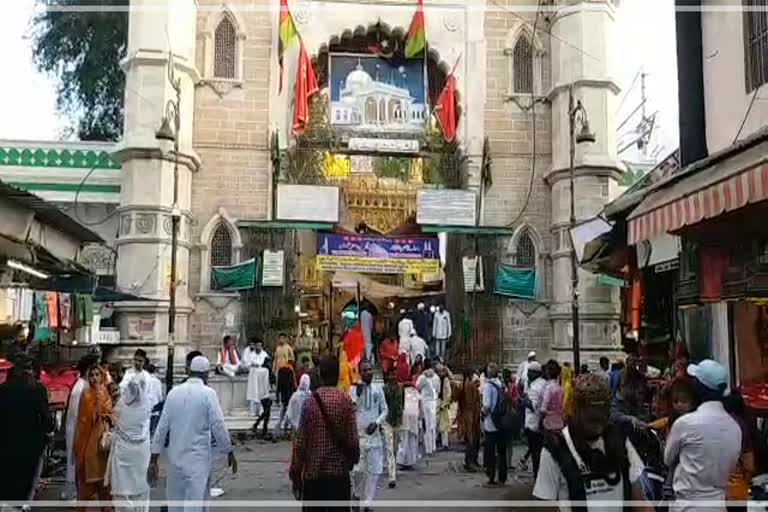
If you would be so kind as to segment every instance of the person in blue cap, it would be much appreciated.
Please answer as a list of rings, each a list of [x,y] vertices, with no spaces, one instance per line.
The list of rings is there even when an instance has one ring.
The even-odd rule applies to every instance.
[[[725,509],[726,488],[730,472],[737,464],[741,450],[741,430],[738,424],[726,411],[722,401],[728,387],[728,375],[724,367],[716,361],[708,359],[688,366],[687,373],[692,379],[696,395],[700,404],[695,411],[685,414],[675,421],[668,436],[664,457],[666,466],[674,467],[673,486],[675,501],[670,508],[673,512],[709,509],[716,510]],[[723,502],[719,506],[711,502]]]

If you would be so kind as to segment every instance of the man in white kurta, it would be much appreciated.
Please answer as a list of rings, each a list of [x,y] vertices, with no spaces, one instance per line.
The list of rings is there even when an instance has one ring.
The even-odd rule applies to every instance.
[[[405,467],[411,467],[417,463],[420,457],[419,446],[419,435],[422,428],[423,408],[422,397],[418,390],[409,382],[405,384],[404,393],[403,415],[400,429],[399,442],[396,459],[398,464]]]
[[[65,434],[67,453],[66,479],[65,494],[67,499],[73,499],[76,495],[76,471],[73,453],[74,438],[80,399],[82,393],[87,383],[81,374],[73,386],[69,397],[69,401],[66,413]]]
[[[248,347],[244,350],[242,360],[242,367],[249,370],[248,383],[246,393],[246,399],[248,400],[251,414],[255,416],[259,416],[262,408],[261,401],[269,396],[270,389],[269,378],[269,370],[267,364],[268,356],[267,352],[263,350],[263,342],[260,340],[252,340]]]
[[[228,335],[223,337],[223,346],[217,353],[217,360],[216,367],[218,372],[232,378],[236,376],[237,372],[240,368],[240,358],[234,345],[234,342],[231,336]]]
[[[370,363],[363,361],[360,365],[360,373],[362,381],[350,388],[350,397],[356,408],[356,416],[360,447],[360,459],[353,471],[353,487],[355,495],[360,499],[365,510],[370,510],[375,497],[376,487],[380,475],[383,471],[384,449],[381,427],[388,415],[388,408],[382,387],[378,384],[372,384],[373,370]]]
[[[419,337],[414,328],[409,339],[409,364],[412,365],[416,362],[418,356],[421,356],[422,361],[426,361],[427,358],[428,346],[426,342],[423,338]]]
[[[439,376],[429,366],[429,360],[425,364],[427,368],[418,378],[416,382],[416,387],[420,393],[423,401],[424,421],[425,425],[424,436],[425,454],[430,455],[436,451],[437,417],[438,393],[439,395],[440,380]]]
[[[146,352],[142,349],[137,349],[134,354],[133,359],[133,365],[124,372],[122,379],[119,384],[121,393],[125,391],[127,385],[136,375],[140,375],[145,382],[149,382],[149,374],[146,370],[147,358]]]
[[[407,315],[405,310],[401,310],[400,313],[402,317],[398,324],[398,335],[402,344],[404,339],[410,337],[411,332],[416,330],[413,322]]]
[[[223,414],[215,391],[206,385],[211,362],[203,356],[196,356],[190,364],[190,375],[186,382],[174,388],[168,393],[161,418],[151,444],[151,459],[148,475],[150,482],[156,481],[158,472],[158,458],[165,448],[165,439],[169,436],[169,445],[166,451],[168,459],[166,497],[170,502],[169,511],[189,512],[207,510],[207,499],[214,457],[228,453],[228,466],[236,473],[237,463],[232,448],[229,433],[225,427]],[[212,444],[212,438],[216,445],[215,454]]]

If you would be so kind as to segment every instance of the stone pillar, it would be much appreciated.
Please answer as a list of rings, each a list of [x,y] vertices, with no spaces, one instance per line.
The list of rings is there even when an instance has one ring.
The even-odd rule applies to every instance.
[[[174,156],[171,144],[157,140],[155,136],[170,101],[175,101],[176,95],[169,79],[169,59],[174,63],[173,75],[181,83],[178,183],[178,203],[181,213],[177,262],[178,273],[176,339],[179,346],[175,352],[178,362],[186,355],[187,321],[191,306],[188,290],[188,276],[191,224],[192,217],[190,207],[192,173],[199,167],[200,162],[192,148],[192,131],[194,100],[194,84],[200,79],[194,63],[197,8],[197,0],[131,0],[129,19],[129,34],[127,55],[122,64],[126,77],[124,137],[116,152],[122,166],[119,226],[117,241],[117,283],[120,289],[148,299],[140,302],[123,303],[116,306],[123,345],[121,356],[132,350],[134,345],[146,347],[153,361],[164,365],[167,341],[171,243],[171,216],[174,188]]]
[[[552,91],[550,97],[552,108],[552,147],[553,167],[547,178],[552,190],[552,233],[555,241],[553,254],[553,301],[549,316],[553,325],[553,353],[562,360],[572,360],[571,283],[570,213],[569,132],[569,86],[573,84],[575,99],[581,100],[587,112],[591,130],[596,134],[596,142],[577,145],[575,163],[575,211],[577,223],[593,217],[600,212],[615,190],[622,168],[616,153],[615,114],[619,89],[613,76],[614,22],[618,0],[561,0],[562,12],[558,14],[552,26]],[[616,289],[598,285],[594,274],[579,270],[581,363],[592,363],[604,353],[616,350],[618,341],[619,297]]]

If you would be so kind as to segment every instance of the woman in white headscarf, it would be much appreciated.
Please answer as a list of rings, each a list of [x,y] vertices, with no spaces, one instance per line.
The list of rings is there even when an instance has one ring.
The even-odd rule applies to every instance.
[[[147,394],[148,382],[140,375],[136,375],[123,389],[121,396],[114,410],[115,426],[112,437],[112,444],[107,469],[105,485],[110,485],[116,512],[147,512],[149,508],[149,486],[147,480],[147,473],[150,457],[150,437],[149,430],[151,410]]]
[[[286,416],[286,420],[290,423],[293,430],[296,431],[299,427],[301,418],[301,414],[304,403],[311,394],[310,387],[310,378],[309,374],[303,374],[300,379],[299,385],[298,389],[294,392],[289,401]]]

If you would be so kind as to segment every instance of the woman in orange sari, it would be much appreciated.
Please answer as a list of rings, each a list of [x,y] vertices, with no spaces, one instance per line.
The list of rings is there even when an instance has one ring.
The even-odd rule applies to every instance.
[[[105,430],[111,426],[112,403],[106,384],[106,377],[103,370],[95,365],[88,369],[87,376],[88,384],[82,393],[79,405],[73,447],[76,472],[77,496],[78,501],[97,499],[101,501],[111,501],[110,489],[104,486],[104,481],[107,465],[108,451],[101,449],[100,442]],[[102,510],[111,510],[110,507],[102,507]],[[86,507],[78,507],[78,510],[86,510]]]

